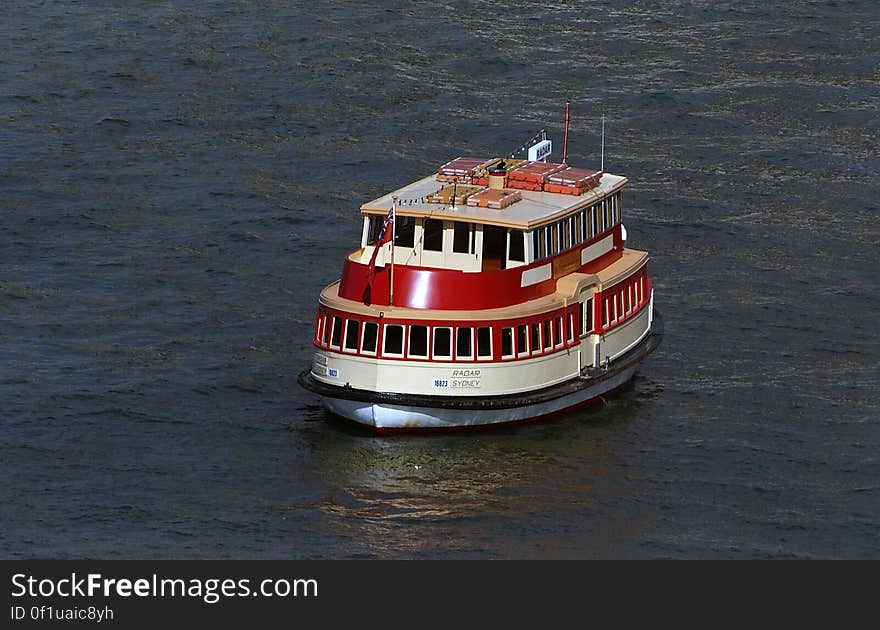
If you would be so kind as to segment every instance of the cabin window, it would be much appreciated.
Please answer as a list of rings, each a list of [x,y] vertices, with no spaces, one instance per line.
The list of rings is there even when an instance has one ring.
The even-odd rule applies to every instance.
[[[477,330],[477,355],[479,359],[492,359],[491,331],[491,327],[479,327]]]
[[[509,358],[514,356],[513,337],[513,327],[505,327],[501,329],[501,355],[505,358]]]
[[[543,321],[543,346],[542,346],[545,351],[551,347],[552,343],[552,330],[551,332],[552,324],[550,319]]]
[[[554,322],[554,345],[559,347],[562,343],[562,327],[563,321],[562,317],[558,317]]]
[[[384,217],[377,215],[370,215],[368,218],[368,228],[366,245],[374,245],[377,241],[384,221]]]
[[[599,213],[598,210],[598,206],[594,206],[590,208],[591,222],[591,231],[590,238],[595,237],[599,232],[598,221],[598,217]]]
[[[451,359],[452,355],[452,338],[451,327],[433,328],[433,358],[438,359]]]
[[[346,323],[346,327],[344,347],[346,350],[353,351],[357,351],[359,338],[359,331],[360,323],[358,320],[348,319]]]
[[[329,341],[331,323],[329,317],[325,315],[322,315],[323,323],[322,335],[321,342],[323,346],[327,346]]]
[[[408,356],[422,358],[427,358],[428,350],[428,335],[426,326],[410,326],[409,333]]]
[[[535,322],[531,324],[531,345],[532,353],[540,352],[541,348],[540,339],[540,322]]]
[[[605,297],[601,301],[602,307],[602,323],[603,327],[608,325],[608,304],[609,298]]]
[[[521,230],[511,229],[508,230],[509,236],[509,250],[508,257],[510,261],[521,262],[525,262],[524,234]]]
[[[576,245],[584,241],[583,231],[583,212],[579,212],[573,217],[574,225],[574,241]]]
[[[547,229],[549,242],[548,245],[548,254],[552,256],[558,252],[558,224],[554,223],[555,224],[550,225],[548,231]]]
[[[561,233],[562,243],[560,249],[563,250],[569,249],[572,245],[571,240],[571,218],[567,218],[562,221],[561,229]]]
[[[472,339],[473,333],[473,329],[469,327],[457,328],[456,335],[456,358],[461,359],[472,359],[473,357]]]
[[[363,328],[363,335],[361,349],[362,352],[372,354],[376,353],[378,326],[375,322],[365,322]]]
[[[424,223],[423,246],[424,250],[439,252],[443,250],[443,221],[435,219],[425,219]]]
[[[315,343],[320,343],[321,338],[322,334],[322,329],[324,321],[324,315],[320,311],[317,315],[316,322],[315,335],[314,339]]]
[[[524,324],[517,325],[517,346],[518,356],[524,356],[528,354],[528,326]]]
[[[333,347],[340,348],[342,329],[342,318],[338,316],[333,316],[331,339],[330,345]]]
[[[593,299],[589,297],[586,301],[581,303],[582,334],[586,335],[592,332],[594,327],[593,316]]]
[[[626,313],[630,313],[632,306],[632,292],[633,288],[632,285],[628,285],[626,289],[625,298],[625,309]]]
[[[610,200],[606,200],[604,211],[604,218],[605,222],[604,229],[609,229],[613,225],[612,218],[611,209],[611,205]]]
[[[475,225],[471,223],[461,222],[456,221],[453,225],[453,252],[458,253],[472,254],[475,252],[474,243]]]
[[[393,355],[402,356],[403,350],[404,327],[401,325],[385,325],[384,332],[383,355]]]
[[[574,332],[575,328],[574,321],[574,312],[567,313],[566,323],[567,321],[567,333],[566,337],[568,342],[570,343],[574,342],[575,337]]]
[[[395,232],[395,245],[403,247],[414,247],[415,239],[415,231],[416,219],[413,217],[396,215],[394,228]]]

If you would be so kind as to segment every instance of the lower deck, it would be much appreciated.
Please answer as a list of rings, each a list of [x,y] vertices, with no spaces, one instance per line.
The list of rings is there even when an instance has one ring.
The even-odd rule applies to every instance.
[[[311,372],[315,379],[326,384],[376,392],[394,392],[413,395],[495,396],[537,390],[562,383],[623,355],[646,337],[652,322],[652,299],[650,295],[612,327],[608,326],[608,312],[593,301],[592,293],[583,301],[567,305],[534,321],[521,323],[511,320],[476,322],[412,321],[375,324],[375,341],[369,340],[368,353],[355,351],[364,346],[364,335],[368,324],[349,318],[338,324],[332,322],[327,347],[317,344]],[[605,311],[605,327],[594,328],[593,310]],[[343,351],[348,338],[353,339],[349,353]],[[357,322],[346,330],[348,320]],[[334,340],[333,328],[341,331]],[[325,319],[342,317],[330,314]],[[324,340],[319,326],[319,339]]]
[[[604,362],[600,368],[588,369],[556,385],[506,395],[498,394],[465,395],[452,393],[426,395],[376,391],[329,384],[316,380],[314,372],[307,370],[300,374],[299,381],[302,386],[322,396],[325,407],[332,413],[377,431],[440,430],[476,428],[512,424],[544,418],[567,412],[609,395],[624,386],[632,377],[640,362],[660,344],[663,336],[663,319],[652,312],[651,328],[640,341],[612,360]],[[479,380],[480,375],[470,375]]]

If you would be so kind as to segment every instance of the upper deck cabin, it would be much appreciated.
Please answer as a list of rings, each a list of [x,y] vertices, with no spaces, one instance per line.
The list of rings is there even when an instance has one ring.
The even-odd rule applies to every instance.
[[[537,297],[550,291],[550,281],[577,270],[614,251],[622,251],[625,234],[620,226],[621,208],[620,192],[627,182],[625,177],[552,163],[504,159],[457,158],[440,168],[439,172],[397,189],[361,206],[364,219],[360,248],[348,256],[340,290],[341,297],[382,305],[390,302],[384,296],[392,248],[388,242],[376,258],[376,270],[368,269],[382,225],[396,197],[394,261],[394,304],[416,308],[487,308]],[[496,287],[495,298],[465,291],[461,300],[437,295],[441,291],[456,293],[455,284],[484,285],[490,276]],[[485,276],[479,282],[473,276]]]

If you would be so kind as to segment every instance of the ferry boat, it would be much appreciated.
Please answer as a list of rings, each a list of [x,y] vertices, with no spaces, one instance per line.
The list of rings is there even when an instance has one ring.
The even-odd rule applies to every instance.
[[[567,165],[565,149],[561,164],[546,161],[552,145],[545,139],[528,148],[528,159],[459,156],[432,173],[361,206],[363,225],[360,247],[345,257],[341,277],[320,293],[313,341],[315,348],[312,366],[299,375],[299,385],[319,395],[328,411],[380,432],[494,426],[542,418],[584,406],[621,388],[630,380],[640,362],[658,346],[663,336],[662,318],[653,308],[654,292],[648,272],[649,254],[627,247],[627,232],[621,221],[626,177]]]

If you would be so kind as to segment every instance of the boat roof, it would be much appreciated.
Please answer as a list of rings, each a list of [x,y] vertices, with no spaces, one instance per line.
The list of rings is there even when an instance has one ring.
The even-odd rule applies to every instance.
[[[402,216],[425,217],[495,225],[526,230],[554,221],[581,208],[588,206],[626,186],[627,177],[603,173],[597,186],[578,195],[528,190],[517,190],[521,195],[521,199],[501,209],[468,205],[464,203],[457,203],[454,208],[445,202],[431,202],[427,199],[451,183],[437,180],[435,173],[388,193],[361,206],[360,211],[365,214],[387,214],[391,206],[393,195],[398,197],[396,213]],[[468,184],[456,184],[463,188]]]

